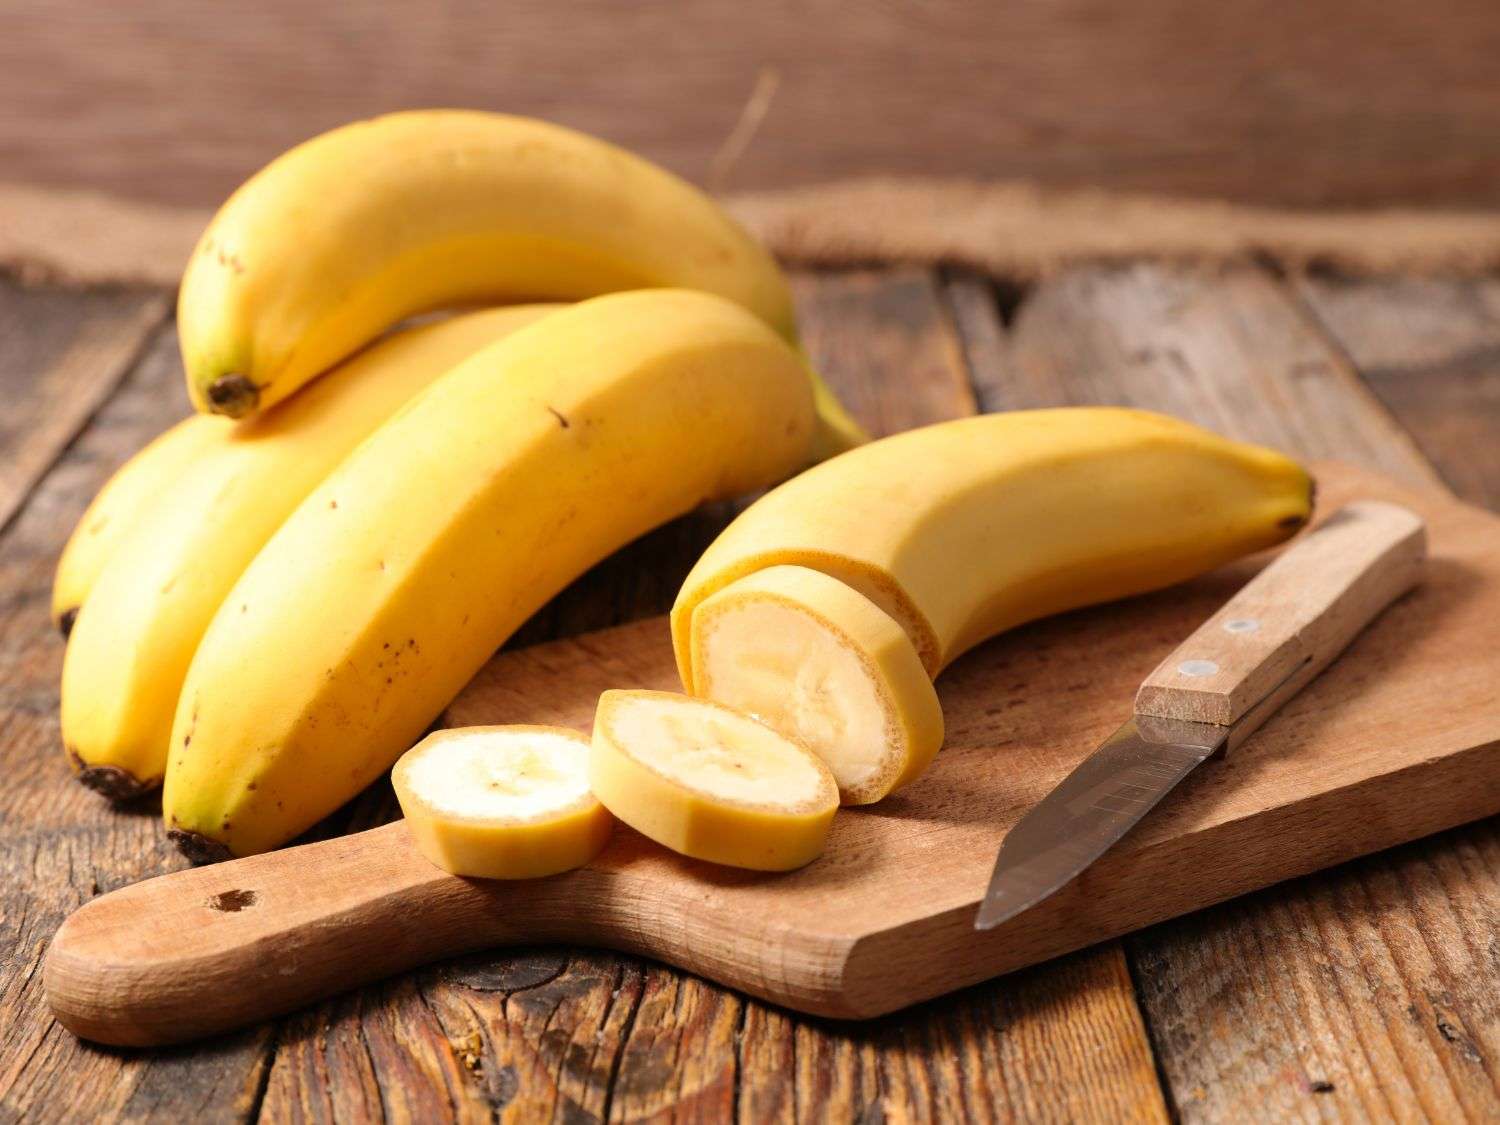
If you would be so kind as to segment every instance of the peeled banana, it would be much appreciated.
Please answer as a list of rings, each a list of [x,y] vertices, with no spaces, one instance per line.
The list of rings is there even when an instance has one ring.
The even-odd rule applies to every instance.
[[[802,866],[819,856],[838,805],[837,785],[825,764],[810,750],[740,712],[709,702],[667,692],[610,690],[601,695],[595,719],[589,777],[594,794],[619,819],[654,840],[688,857],[755,870],[780,871]]]
[[[943,714],[933,684],[905,632],[891,617],[858,591],[820,572],[798,566],[774,566],[739,579],[697,605],[692,617],[691,650],[695,694],[737,708],[815,748],[833,772],[843,804],[875,802],[922,772],[943,743]]]
[[[594,298],[542,320],[463,362],[364,443],[293,512],[224,600],[192,662],[177,712],[163,801],[165,820],[184,849],[201,858],[265,851],[306,829],[383,773],[512,631],[567,583],[617,547],[705,501],[765,487],[805,464],[814,426],[812,398],[801,357],[762,322],[728,300],[695,291],[649,290]]]
[[[73,630],[64,660],[61,721],[63,742],[82,782],[114,799],[127,799],[161,782],[180,691],[197,645],[230,588],[288,514],[359,443],[417,393],[459,361],[561,306],[539,305],[480,311],[413,328],[384,340],[277,409],[237,426],[220,419],[196,419],[210,432],[187,471],[165,487],[104,565]],[[260,657],[274,668],[282,654],[268,651]]]
[[[79,610],[104,567],[133,529],[158,502],[158,498],[171,490],[205,450],[221,443],[234,428],[228,419],[197,416],[186,419],[160,435],[117,470],[90,503],[65,546],[58,563],[53,586],[51,619],[65,637],[69,635]]]
[[[674,647],[683,684],[692,692],[747,707],[772,724],[799,735],[843,773],[847,797],[852,744],[871,741],[858,762],[921,762],[932,737],[929,700],[913,690],[909,660],[876,658],[891,642],[857,641],[847,623],[876,607],[903,630],[914,658],[931,678],[971,646],[1027,620],[1167,586],[1289,537],[1311,516],[1312,480],[1300,465],[1272,450],[1228,440],[1174,418],[1119,408],[1069,408],[988,415],[935,425],[885,438],[811,469],[757,500],[720,535],[690,572],[671,611]],[[808,579],[772,581],[787,566],[812,569],[868,600],[869,608]],[[891,773],[878,776],[910,781],[913,770]],[[912,702],[870,708],[870,699]],[[857,799],[871,799],[881,787],[872,783]],[[913,730],[924,750],[913,755]]]
[[[533,726],[492,726],[436,731],[400,758],[392,772],[392,782],[411,834],[423,856],[450,873],[472,877],[514,879],[545,877],[586,864],[606,845],[614,820],[590,791],[588,777],[590,742],[586,736],[564,728]]]
[[[647,287],[684,287],[716,293],[750,310],[791,342],[796,339],[791,295],[770,256],[705,194],[661,168],[600,140],[541,121],[486,112],[437,110],[397,113],[335,129],[288,151],[243,185],[213,219],[193,254],[180,290],[178,320],[190,395],[199,410],[239,417],[270,406],[408,315],[466,303],[578,298]],[[816,378],[823,456],[864,440],[864,434]]]

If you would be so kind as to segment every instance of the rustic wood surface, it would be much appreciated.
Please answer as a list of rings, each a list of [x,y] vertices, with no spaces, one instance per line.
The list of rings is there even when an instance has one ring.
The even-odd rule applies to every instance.
[[[251,5],[139,0],[124,9],[113,0],[7,0],[0,62],[0,176],[34,184],[88,186],[135,197],[214,206],[252,169],[311,134],[360,116],[411,106],[464,105],[544,116],[606,136],[713,187],[770,187],[874,173],[1023,178],[1051,184],[1208,195],[1277,203],[1492,202],[1500,182],[1500,19],[1491,0],[1432,0],[1414,5],[1338,0],[1278,6],[1271,19],[1265,1],[1067,0],[1027,4],[799,4],[796,0],[572,3],[564,14],[546,0],[436,0],[422,5],[376,0],[353,7],[270,0]]]
[[[972,651],[937,681],[946,723],[945,749],[920,780],[878,808],[836,818],[823,859],[790,874],[735,873],[673,855],[623,826],[587,867],[536,883],[477,882],[440,872],[416,850],[405,822],[139,883],[86,904],[55,935],[43,978],[50,1002],[66,1027],[91,1040],[153,1046],[235,1029],[444,957],[527,942],[573,943],[639,952],[792,1009],[842,1017],[882,1014],[1276,881],[1500,812],[1500,649],[1487,644],[1500,609],[1500,518],[1430,491],[1405,489],[1367,471],[1322,461],[1314,465],[1328,508],[1322,521],[1225,603],[1255,564],[1246,564],[1142,598],[1037,624]],[[981,937],[971,927],[1001,836],[1119,724],[1133,686],[1177,637],[1212,644],[1219,612],[1259,617],[1266,637],[1289,636],[1300,651],[1296,676],[1280,663],[1229,743],[1230,760],[1204,769],[1072,886]],[[454,727],[520,721],[590,730],[600,692],[615,688],[678,689],[667,621],[659,617],[498,655],[448,708]],[[1431,682],[1446,684],[1446,707],[1431,707]],[[1422,573],[1423,521],[1432,540],[1432,560]],[[1358,641],[1327,674],[1319,674],[1359,633]],[[1256,642],[1239,640],[1248,669]],[[1207,652],[1233,671],[1232,654]],[[1269,730],[1240,746],[1268,718]]]
[[[67,779],[57,744],[55,684],[62,650],[46,624],[49,570],[73,521],[112,467],[183,411],[172,333],[127,315],[100,356],[143,356],[126,375],[87,370],[108,400],[76,441],[65,425],[32,458],[34,487],[0,534],[0,717],[7,785],[0,789],[0,1120],[420,1117],[626,1119],[662,1115],[701,1119],[918,1120],[967,1113],[983,1119],[1066,1120],[1303,1118],[1484,1120],[1500,1112],[1500,972],[1492,937],[1500,928],[1500,838],[1493,819],[1272,889],[870,1024],[845,1025],[794,1016],[632,957],[553,948],[470,957],[363,990],[254,1031],[196,1047],[156,1053],[104,1051],[74,1041],[42,1010],[37,966],[60,918],[95,894],[176,865],[150,810],[113,814]],[[1336,454],[1424,484],[1442,477],[1469,499],[1494,506],[1500,483],[1491,440],[1499,427],[1494,284],[1285,282],[1248,267],[1223,274],[1145,267],[1068,272],[1023,295],[972,277],[867,274],[801,279],[798,289],[814,354],[844,390],[863,383],[859,410],[892,426],[967,409],[963,364],[985,409],[1070,401],[1134,401],[1306,454]],[[536,618],[525,639],[544,640],[660,611],[728,512],[711,510],[677,522],[595,569]],[[92,297],[0,291],[0,385],[29,386],[41,317],[16,313],[22,300],[78,301],[70,320],[82,323]],[[388,791],[375,790],[319,830],[324,835],[383,822],[394,812]],[[915,368],[957,388],[946,412],[907,416]]]

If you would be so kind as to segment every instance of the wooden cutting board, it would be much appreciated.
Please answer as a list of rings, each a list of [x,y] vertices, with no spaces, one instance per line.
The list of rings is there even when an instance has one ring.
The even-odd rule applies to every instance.
[[[880,805],[840,812],[823,859],[783,876],[736,871],[679,858],[624,827],[591,867],[541,882],[467,881],[438,872],[413,851],[403,825],[151,880],[88,903],[60,932],[48,965],[48,995],[70,1028],[116,1042],[159,1042],[243,1023],[426,960],[501,943],[553,940],[615,947],[667,961],[781,1005],[832,1017],[871,1017],[1266,885],[1500,811],[1500,518],[1338,463],[1317,465],[1322,513],[1360,497],[1396,500],[1427,518],[1432,552],[1424,584],[1390,608],[1325,672],[1228,759],[1205,764],[1131,834],[1066,890],[990,933],[971,928],[999,843],[1010,826],[1130,714],[1134,690],[1159,661],[1266,561],[1256,558],[1172,590],[1035,624],[1000,637],[961,659],[938,681],[947,719],[947,744],[926,776]],[[659,618],[497,656],[450,708],[451,725],[522,722],[589,728],[597,695],[607,687],[677,688],[665,618]]]

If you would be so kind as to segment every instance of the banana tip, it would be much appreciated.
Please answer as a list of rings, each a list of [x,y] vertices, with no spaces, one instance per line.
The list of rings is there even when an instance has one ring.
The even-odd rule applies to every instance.
[[[69,757],[75,769],[77,780],[87,788],[100,794],[113,803],[120,804],[132,801],[154,788],[154,783],[145,782],[119,767],[103,765],[87,765],[75,751],[69,750]]]
[[[213,412],[238,418],[255,410],[259,399],[259,388],[250,378],[238,373],[230,373],[220,376],[207,386],[206,395]]]
[[[188,859],[196,865],[202,865],[221,862],[232,858],[232,854],[226,845],[196,832],[173,827],[167,833],[169,838]]]
[[[56,623],[61,636],[65,639],[69,638],[77,618],[79,607],[73,606],[64,610],[58,615]]]

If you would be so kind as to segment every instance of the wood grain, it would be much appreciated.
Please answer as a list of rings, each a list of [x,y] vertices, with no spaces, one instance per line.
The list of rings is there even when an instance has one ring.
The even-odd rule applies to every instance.
[[[43,1002],[39,969],[48,942],[66,914],[98,894],[181,865],[162,844],[156,810],[147,807],[117,812],[70,780],[58,740],[56,685],[63,647],[47,620],[52,567],[68,531],[114,466],[187,410],[174,334],[164,331],[82,436],[49,472],[0,538],[0,642],[0,757],[6,781],[0,789],[0,1066],[0,1120],[52,1121],[151,1118],[181,1120],[226,1119],[250,1113],[265,1075],[269,1028],[260,1028],[185,1052],[144,1055],[105,1051],[80,1043],[50,1019]],[[77,315],[139,306],[57,296],[58,310],[73,299]],[[21,387],[26,373],[12,366],[27,355],[0,351],[6,386]],[[53,312],[53,325],[70,323],[60,310]],[[78,378],[98,375],[79,367]]]
[[[1500,509],[1500,332],[1500,280],[1400,279],[1356,285],[1316,276],[1299,280],[1298,292],[1390,412],[1406,428],[1457,494],[1493,509]]]
[[[1494,928],[1496,833],[1491,821],[1147,931],[1126,943],[1174,1110],[1188,1120],[1334,1116],[1409,1119],[1487,1118],[1498,1112],[1492,1076],[1497,1070]],[[1305,305],[1268,276],[1241,272],[1216,275],[1145,266],[1121,271],[1075,271],[1035,291],[1018,314],[1009,364],[987,381],[987,402],[1112,401],[1170,410],[1235,435],[1266,440],[1292,451],[1330,453],[1385,468],[1413,480],[1433,480],[1435,471],[1356,375],[1352,334],[1337,348]],[[1422,339],[1452,339],[1463,332],[1435,300],[1410,316],[1420,328],[1408,337],[1386,324],[1385,347],[1418,348]],[[1449,459],[1483,458],[1484,443],[1455,443],[1445,449]],[[1372,301],[1362,285],[1345,292],[1346,305]]]
[[[1371,621],[1420,580],[1427,553],[1423,520],[1404,507],[1358,498],[1334,511],[1314,530],[1303,535],[1202,624],[1149,674],[1135,695],[1135,714],[1173,721],[1235,727],[1227,749],[1249,738],[1279,699],[1289,698],[1324,670]]]
[[[125,375],[166,313],[167,303],[161,295],[110,291],[80,295],[29,289],[0,277],[0,392],[6,408],[0,418],[0,528],[10,519],[39,480]]]
[[[1102,0],[1025,4],[860,5],[851,10],[811,9],[790,0],[571,4],[565,15],[543,0],[490,5],[478,0],[442,0],[417,8],[391,0],[345,9],[278,0],[226,8],[173,0],[132,4],[127,15],[109,0],[10,0],[0,49],[0,164],[8,177],[41,184],[85,185],[141,197],[214,205],[264,161],[317,131],[369,113],[423,105],[470,105],[546,116],[626,144],[701,182],[762,187],[873,173],[998,177],[1298,204],[1427,201],[1491,203],[1500,180],[1500,82],[1492,65],[1500,29],[1488,0],[1436,0],[1421,6],[1363,4],[1352,0],[1288,6],[1269,20],[1261,0],[1229,0],[1212,6],[1166,0],[1123,6]],[[736,130],[755,91],[770,88],[757,129]]]

